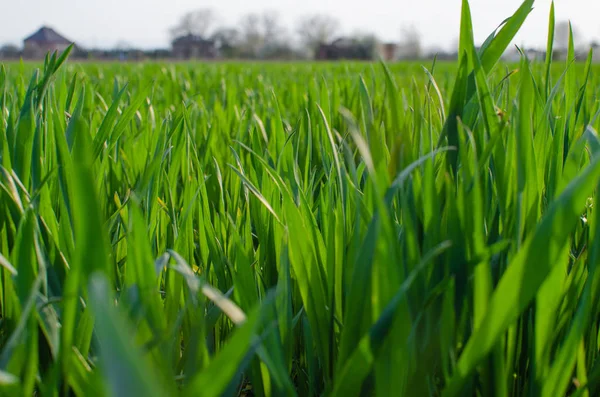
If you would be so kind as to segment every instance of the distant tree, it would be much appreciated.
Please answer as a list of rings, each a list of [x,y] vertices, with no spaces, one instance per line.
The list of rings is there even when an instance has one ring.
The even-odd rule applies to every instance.
[[[433,46],[423,51],[422,58],[424,59],[431,60],[435,59],[442,60],[456,60],[457,58],[456,53],[448,50],[442,46]]]
[[[270,11],[266,11],[261,14],[252,13],[245,15],[241,20],[239,24],[241,33],[241,51],[244,56],[259,58],[266,57],[274,49],[280,50],[287,45],[287,32],[279,20],[279,16],[276,12]]]
[[[13,44],[5,44],[0,47],[0,51],[7,52],[18,52],[20,48]]]
[[[290,60],[305,59],[304,54],[297,49],[292,46],[287,42],[280,42],[276,44],[265,48],[265,49],[261,57],[265,59],[284,60]]]
[[[114,48],[110,52],[112,57],[118,58],[120,60],[134,59],[141,58],[140,50],[136,50],[133,45],[128,42],[124,40],[121,40],[116,43]]]
[[[261,31],[261,19],[259,15],[254,13],[250,13],[242,17],[239,24],[241,33],[241,49],[243,56],[250,57],[255,57],[257,55],[264,44],[264,36]]]
[[[279,14],[273,11],[265,11],[261,16],[261,21],[263,37],[263,46],[260,50],[259,56],[263,58],[278,58],[283,56],[288,57],[293,52],[289,44],[290,42],[286,28],[281,24]]]
[[[554,48],[558,50],[565,50],[568,48],[570,31],[570,26],[568,21],[562,21],[555,24],[554,39]]]
[[[358,57],[362,59],[375,59],[377,56],[377,48],[379,43],[379,39],[377,37],[374,33],[369,32],[355,31],[350,37],[360,51],[361,52]]]
[[[409,58],[414,59],[422,57],[422,50],[421,35],[417,28],[413,25],[408,25],[401,28],[401,38],[400,42],[402,55],[405,58]]]
[[[176,25],[170,29],[170,34],[173,39],[178,37],[192,34],[204,37],[208,35],[216,22],[217,18],[216,14],[210,9],[204,8],[206,9],[200,9],[186,13],[182,16],[177,25]]]
[[[326,15],[315,14],[302,17],[297,23],[296,30],[302,44],[310,53],[314,52],[320,44],[330,42],[338,32],[340,27],[339,21],[336,19]]]
[[[115,50],[121,52],[125,52],[129,51],[133,49],[133,46],[128,42],[124,40],[119,40],[115,45]]]
[[[230,58],[237,57],[239,54],[239,49],[241,38],[240,33],[237,29],[228,27],[223,27],[218,29],[211,35],[211,39],[215,42],[216,47],[219,49],[220,53],[223,57]]]
[[[21,50],[15,45],[10,44],[6,44],[1,47],[0,48],[0,58],[18,58],[21,54]]]
[[[579,30],[573,25],[568,21],[561,21],[556,24],[555,28],[554,41],[554,48],[559,51],[564,52],[568,50],[570,34],[570,31],[572,28],[574,44],[577,49],[581,44],[581,36]]]
[[[264,34],[265,44],[272,44],[280,42],[285,41],[287,33],[286,30],[280,22],[280,18],[278,13],[274,11],[265,11],[261,16],[262,29]]]

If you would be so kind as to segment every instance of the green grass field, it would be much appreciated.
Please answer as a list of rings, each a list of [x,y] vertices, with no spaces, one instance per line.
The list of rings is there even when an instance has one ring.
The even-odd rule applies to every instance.
[[[534,4],[529,0],[479,50],[475,50],[468,4],[464,1],[458,64],[299,63],[263,64],[74,64],[54,54],[42,65],[10,63],[0,67],[0,393],[9,396],[416,396],[594,396],[600,394],[600,218],[597,188],[600,181],[600,69],[584,59],[574,64],[572,46],[567,61],[505,65],[498,61]],[[554,16],[551,12],[549,37],[553,36]]]

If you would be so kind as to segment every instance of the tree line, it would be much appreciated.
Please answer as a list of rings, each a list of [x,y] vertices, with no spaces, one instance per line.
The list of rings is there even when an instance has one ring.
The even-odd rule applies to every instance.
[[[364,51],[375,56],[376,45],[381,42],[373,32],[357,31],[343,35],[340,21],[334,17],[324,14],[314,14],[301,16],[291,28],[286,27],[278,13],[270,10],[246,14],[233,25],[222,24],[220,16],[211,8],[201,8],[183,14],[174,26],[169,29],[168,33],[172,41],[183,36],[192,35],[211,41],[217,49],[221,58],[244,59],[301,59],[314,58],[320,45],[329,43],[342,36]],[[170,49],[138,50],[124,42],[119,42],[114,48],[89,50],[79,47],[72,53],[74,58],[132,59],[163,59],[172,57]],[[440,59],[456,59],[456,50],[448,52],[441,50],[426,54],[423,46],[420,31],[413,25],[400,26],[398,38],[395,42],[401,49],[399,58],[417,59],[436,55]],[[555,55],[563,58],[569,43],[569,35],[572,30],[577,54],[585,54],[589,47],[599,48],[600,44],[596,41],[586,43],[576,26],[571,25],[568,21],[560,21],[556,24],[554,45]],[[21,48],[14,45],[0,46],[0,59],[17,59],[22,55]],[[507,53],[507,58],[518,56],[519,52],[515,49]]]
[[[268,10],[260,13],[250,13],[245,15],[233,26],[226,26],[219,24],[220,17],[211,9],[205,8],[188,12],[181,17],[177,24],[170,29],[170,34],[172,41],[181,36],[192,35],[214,41],[222,57],[241,58],[307,58],[314,57],[319,45],[331,42],[341,36],[341,25],[338,19],[328,15],[320,14],[305,15],[299,18],[294,26],[293,30],[286,28],[277,12]],[[402,27],[399,43],[403,43],[411,48],[413,52],[412,56],[417,57],[421,56],[422,47],[420,34],[414,25]],[[373,32],[356,31],[343,37],[373,50],[379,40]]]

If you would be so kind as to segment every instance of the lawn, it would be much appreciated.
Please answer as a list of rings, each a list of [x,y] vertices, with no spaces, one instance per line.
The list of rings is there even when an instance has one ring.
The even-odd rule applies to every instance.
[[[574,63],[572,46],[567,61],[505,64],[499,60],[534,3],[529,0],[481,48],[475,49],[468,3],[463,2],[459,63],[179,63],[97,64],[68,62],[67,53],[50,55],[43,64],[9,63],[0,66],[0,390],[3,395],[152,396],[592,396],[600,394],[600,217],[597,190],[600,178],[599,68],[584,58]],[[552,37],[555,16],[551,12],[549,32]]]

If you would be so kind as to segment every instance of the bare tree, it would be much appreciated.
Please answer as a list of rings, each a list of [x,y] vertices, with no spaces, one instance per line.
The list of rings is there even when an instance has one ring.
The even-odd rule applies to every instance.
[[[262,57],[266,53],[275,49],[278,49],[284,45],[287,33],[285,29],[279,21],[279,16],[276,12],[270,11],[266,11],[261,14],[248,14],[243,17],[239,23],[241,35],[242,51],[244,55],[252,57]]]
[[[556,24],[555,28],[554,39],[554,47],[557,51],[566,52],[569,46],[570,31],[573,30],[573,36],[574,44],[577,49],[581,44],[581,36],[578,29],[574,26],[568,21],[561,21]]]
[[[293,58],[295,53],[290,43],[291,41],[288,36],[288,30],[281,24],[279,14],[273,11],[265,11],[262,15],[261,19],[262,23],[262,29],[264,36],[264,44],[260,52],[259,57],[264,58],[275,58],[279,59],[284,58]]]
[[[360,50],[360,59],[376,59],[378,52],[378,46],[380,41],[374,33],[357,30],[349,36],[351,39]]]
[[[326,15],[315,14],[303,17],[299,20],[296,27],[296,31],[299,36],[301,42],[310,52],[315,51],[320,44],[328,42],[332,40],[334,36],[338,33],[340,25],[338,20]]]
[[[208,35],[213,27],[217,19],[216,14],[210,9],[200,9],[186,13],[182,16],[177,25],[170,29],[170,33],[173,39],[174,38],[187,35],[196,35],[204,37]]]
[[[226,57],[234,57],[238,55],[238,49],[240,45],[241,38],[240,37],[240,33],[237,29],[228,27],[223,27],[216,30],[211,36],[211,38],[215,43],[221,54]]]
[[[214,40],[217,46],[235,46],[239,45],[240,39],[240,32],[236,28],[230,27],[223,27],[218,29],[211,35],[211,39]]]
[[[256,56],[264,44],[264,36],[261,30],[261,19],[259,15],[254,13],[250,13],[242,17],[239,24],[241,33],[242,49],[245,56]]]
[[[266,11],[261,15],[262,29],[264,36],[265,45],[275,45],[284,41],[287,33],[285,29],[280,22],[280,18],[278,13],[274,11]]]
[[[420,58],[422,54],[421,34],[415,26],[411,24],[411,25],[401,27],[401,42],[400,40],[402,57],[411,59]]]

